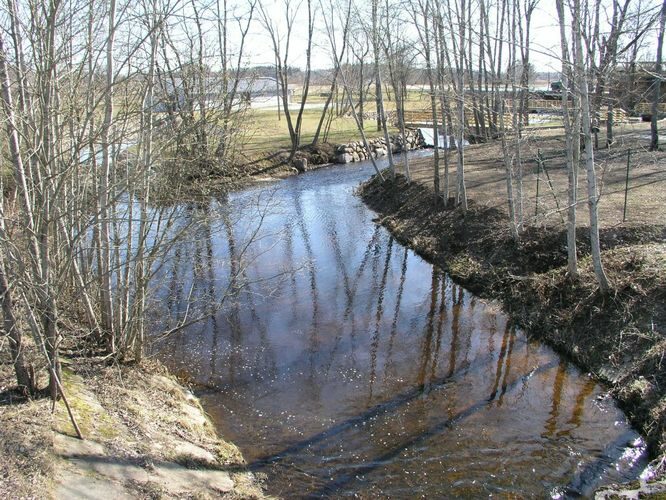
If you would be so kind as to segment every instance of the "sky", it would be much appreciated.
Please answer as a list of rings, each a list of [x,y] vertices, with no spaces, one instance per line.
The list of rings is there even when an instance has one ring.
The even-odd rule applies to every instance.
[[[554,0],[540,0],[532,19],[530,59],[537,72],[557,72],[562,68],[558,56],[560,50],[559,27]],[[274,57],[270,40],[257,15],[248,40],[248,61],[250,65],[274,65]],[[307,38],[307,13],[305,0],[291,0],[292,9],[299,5],[294,28],[289,65],[305,68],[305,50]],[[317,13],[318,19],[318,29],[315,34],[316,43],[313,52],[313,69],[326,69],[332,67],[332,61],[329,51],[327,37],[325,31],[321,10]],[[278,25],[282,33],[285,33],[284,12],[285,0],[263,0],[266,12],[270,15],[270,21]],[[357,5],[360,12],[368,8],[369,2],[365,0],[358,0]],[[662,2],[655,0],[643,0],[644,3],[656,5]],[[319,10],[323,2],[313,0]],[[406,32],[415,29],[407,23]],[[363,19],[363,14],[354,16]],[[411,35],[416,39],[416,31]],[[656,33],[652,38],[656,39]]]

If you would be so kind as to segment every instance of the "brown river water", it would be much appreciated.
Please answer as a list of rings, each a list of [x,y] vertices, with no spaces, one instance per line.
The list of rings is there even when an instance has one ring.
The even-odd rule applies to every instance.
[[[191,236],[175,246],[159,271],[161,287],[155,291],[161,326],[201,315],[205,318],[157,343],[156,354],[175,372],[204,388],[198,394],[221,435],[239,446],[252,470],[267,476],[268,493],[289,498],[310,497],[474,498],[491,496],[537,498],[586,496],[603,484],[636,478],[646,464],[644,444],[600,386],[545,346],[528,338],[511,324],[496,304],[485,302],[452,282],[447,275],[395,241],[354,194],[354,188],[373,173],[370,164],[327,168],[185,208],[183,217],[199,220]],[[206,308],[211,299],[226,297],[218,309]]]

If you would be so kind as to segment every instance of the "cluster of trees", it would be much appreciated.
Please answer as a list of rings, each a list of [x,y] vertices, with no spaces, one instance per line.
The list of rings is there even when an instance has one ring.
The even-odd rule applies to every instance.
[[[223,1],[207,3],[185,0],[94,1],[82,0],[54,0],[47,2],[25,2],[6,0],[0,8],[0,97],[6,144],[3,157],[0,208],[0,297],[3,321],[19,386],[29,394],[39,389],[32,362],[25,355],[26,336],[30,336],[47,365],[52,398],[62,394],[59,354],[65,331],[76,344],[86,343],[116,359],[140,361],[144,354],[149,293],[161,257],[186,230],[178,213],[184,208],[160,203],[154,197],[165,176],[191,178],[229,167],[237,146],[243,109],[235,104],[243,61],[244,45],[257,5],[254,1],[233,8]]]
[[[522,188],[524,129],[528,122],[528,96],[534,46],[533,19],[540,0],[461,0],[446,3],[423,0],[400,2],[374,0],[366,4],[344,1],[314,4],[312,0],[304,0],[300,5],[285,1],[287,16],[281,37],[277,22],[264,13],[261,24],[270,35],[281,87],[289,85],[288,67],[298,9],[307,9],[306,70],[299,82],[303,87],[296,117],[292,121],[285,97],[284,106],[294,154],[300,145],[301,118],[310,83],[313,40],[320,33],[315,27],[320,26],[327,39],[314,44],[327,46],[333,65],[330,75],[330,88],[315,139],[316,144],[327,113],[348,113],[354,117],[363,137],[368,98],[372,98],[378,130],[388,137],[384,95],[389,94],[395,103],[398,126],[404,127],[404,114],[409,91],[408,82],[415,80],[414,67],[421,67],[417,79],[425,82],[428,90],[436,147],[440,132],[447,142],[501,140],[507,180],[507,191],[512,233],[517,240],[524,224]],[[625,99],[626,89],[614,88],[619,66],[634,68],[643,52],[654,58],[654,39],[663,40],[663,6],[660,0],[598,0],[591,2],[568,0],[555,6],[554,22],[560,26],[561,47],[550,50],[539,44],[536,50],[561,62],[561,77],[564,83],[562,107],[573,157],[569,165],[578,166],[581,155],[573,150],[585,137],[585,113],[589,112],[589,131],[597,129],[602,121],[606,122],[606,145],[613,143],[613,110]],[[463,150],[459,147],[455,159],[435,148],[434,190],[446,201],[452,193],[456,204],[466,208]],[[659,102],[662,42],[658,40],[657,63],[650,66],[653,70],[651,90],[640,98],[654,106]],[[658,148],[657,112],[654,108],[652,149]],[[574,187],[577,178],[572,170],[572,189],[569,208],[573,212],[577,203]],[[390,170],[394,170],[393,157],[389,154]],[[589,177],[590,185],[595,186],[595,178]],[[592,151],[585,158],[592,162]]]
[[[271,50],[293,157],[300,147],[305,105],[310,91],[314,52],[323,48],[330,58],[330,87],[313,142],[325,136],[333,112],[350,112],[363,138],[368,96],[372,96],[377,126],[389,142],[385,94],[395,101],[398,126],[404,130],[410,75],[417,65],[426,79],[437,147],[439,133],[461,145],[468,138],[502,140],[512,235],[518,240],[524,224],[521,157],[532,50],[532,21],[539,0],[424,0],[355,2],[351,0],[283,0],[278,9],[263,0],[214,1],[186,0],[52,0],[40,3],[4,0],[0,25],[0,74],[2,111],[7,141],[4,181],[0,203],[0,294],[5,332],[8,337],[19,385],[29,392],[36,390],[34,373],[24,355],[24,336],[30,334],[48,362],[52,397],[61,392],[58,356],[63,318],[76,317],[87,334],[114,358],[141,360],[145,344],[148,297],[158,258],[179,236],[178,209],[152,203],[160,172],[194,179],[230,169],[243,142],[244,107],[239,104],[240,81],[247,77],[248,45],[261,33]],[[567,98],[562,99],[570,177],[569,203],[570,273],[576,274],[575,227],[577,169],[581,162],[580,141],[584,143],[593,250],[598,258],[597,197],[592,136],[594,118],[604,106],[612,113],[613,102],[606,97],[609,77],[623,56],[640,54],[637,48],[658,30],[656,81],[659,77],[666,5],[654,0],[556,0],[561,38],[562,75]],[[452,157],[448,148],[434,153],[434,187],[438,196],[466,210],[463,147]],[[298,103],[289,102],[289,85],[297,75],[302,88]],[[305,69],[294,72],[294,51],[304,55]],[[608,286],[600,260],[595,268],[602,288]],[[392,176],[396,166],[389,148],[388,159]],[[303,31],[305,43],[295,39],[295,31]],[[612,123],[609,119],[608,142],[612,142]],[[408,158],[401,159],[409,176]]]

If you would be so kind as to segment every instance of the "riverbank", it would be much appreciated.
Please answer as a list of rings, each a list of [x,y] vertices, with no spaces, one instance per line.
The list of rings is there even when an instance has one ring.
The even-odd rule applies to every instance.
[[[377,222],[383,225],[402,243],[447,271],[452,279],[479,296],[499,300],[514,322],[534,337],[543,340],[597,378],[609,384],[612,393],[632,422],[645,436],[653,456],[663,456],[666,451],[666,367],[663,363],[666,352],[666,307],[666,228],[662,225],[637,225],[603,230],[604,262],[613,290],[605,295],[598,290],[591,266],[585,228],[579,229],[580,277],[572,280],[566,271],[566,240],[565,231],[546,226],[527,227],[519,244],[514,244],[509,235],[507,218],[504,211],[481,200],[471,199],[467,213],[436,205],[434,194],[430,186],[417,182],[409,183],[399,174],[395,181],[381,182],[376,176],[361,187],[360,194],[367,205],[379,214]]]
[[[195,396],[170,375],[161,364],[151,361],[138,366],[119,365],[109,366],[98,359],[76,359],[66,363],[62,374],[66,394],[85,440],[78,439],[61,400],[52,414],[49,399],[23,400],[8,390],[13,382],[7,364],[0,371],[0,435],[0,497],[5,498],[216,498],[264,498],[259,480],[245,469],[243,457],[236,447],[219,437]]]
[[[190,176],[177,165],[172,165],[159,172],[151,196],[154,203],[188,202],[205,199],[211,196],[240,190],[254,185],[278,181],[301,173],[295,165],[307,165],[306,170],[314,170],[331,165],[335,160],[335,146],[326,142],[315,146],[304,146],[296,153],[294,161],[290,161],[290,149],[278,149],[268,152],[241,154],[233,166],[224,172],[211,173],[210,175],[195,177]]]
[[[343,144],[334,144],[325,142],[300,147],[292,160],[290,148],[278,149],[268,152],[240,154],[236,164],[224,175],[214,175],[198,178],[185,178],[167,171],[152,198],[165,201],[202,199],[213,194],[240,190],[257,184],[273,182],[306,172],[328,167],[335,164],[344,164],[365,161],[369,157],[361,141],[354,141]],[[426,147],[420,132],[415,129],[408,129],[407,139],[408,151],[414,151]],[[380,159],[386,157],[387,149],[383,137],[368,138],[373,157]],[[398,158],[401,153],[395,152],[404,146],[400,135],[392,136],[394,157]]]

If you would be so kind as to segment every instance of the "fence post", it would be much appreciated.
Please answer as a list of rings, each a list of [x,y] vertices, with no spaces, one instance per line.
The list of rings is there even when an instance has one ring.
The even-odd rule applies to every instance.
[[[623,216],[623,222],[627,221],[626,220],[626,216],[628,197],[629,175],[630,174],[631,152],[631,148],[629,148],[627,152],[627,161],[626,170],[625,189],[624,201]]]
[[[551,179],[542,154],[541,159],[541,167],[543,172],[545,173],[549,188],[555,202],[557,210],[557,212],[560,216],[562,223],[565,224],[565,220],[560,207],[559,201],[556,194],[554,190],[553,184]]]
[[[541,166],[542,158],[541,151],[542,150],[538,149],[537,156],[537,169],[536,190],[535,213],[535,220],[538,215],[539,192],[540,184],[540,180]]]

